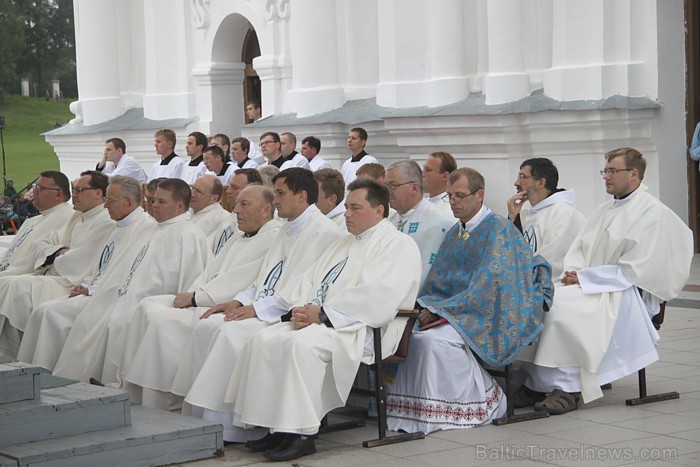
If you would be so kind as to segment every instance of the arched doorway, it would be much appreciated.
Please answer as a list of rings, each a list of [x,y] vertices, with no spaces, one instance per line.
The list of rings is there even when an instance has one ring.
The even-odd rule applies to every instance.
[[[243,111],[245,115],[245,107],[248,102],[254,102],[261,104],[262,101],[260,80],[256,71],[253,66],[253,58],[260,56],[260,48],[257,35],[254,29],[250,27],[247,32],[243,43],[241,60],[245,65],[245,74],[243,86],[244,88],[244,104]],[[245,123],[253,123],[246,115]]]

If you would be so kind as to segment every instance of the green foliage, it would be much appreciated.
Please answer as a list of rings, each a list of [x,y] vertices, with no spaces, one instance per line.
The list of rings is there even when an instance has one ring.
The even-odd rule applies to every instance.
[[[17,71],[16,63],[19,57],[21,48],[23,43],[23,29],[22,22],[13,1],[9,0],[0,0],[0,102],[2,102],[4,95],[13,92],[19,93],[20,89],[20,83]]]
[[[4,115],[6,126],[3,133],[5,152],[7,178],[15,180],[15,186],[18,190],[34,179],[38,173],[44,170],[59,170],[59,161],[53,150],[52,146],[47,143],[41,134],[54,128],[57,123],[62,125],[67,123],[73,116],[68,107],[70,102],[66,100],[61,103],[56,103],[52,100],[46,101],[42,98],[14,96],[6,96],[5,102],[0,105],[0,115]],[[4,186],[0,178],[0,187]]]

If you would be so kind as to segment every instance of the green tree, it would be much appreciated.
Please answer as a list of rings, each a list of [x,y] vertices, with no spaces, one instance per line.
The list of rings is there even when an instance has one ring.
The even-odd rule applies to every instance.
[[[13,0],[0,0],[0,102],[2,102],[4,95],[14,92],[19,92],[20,80],[18,75],[17,64],[23,42],[23,24]]]

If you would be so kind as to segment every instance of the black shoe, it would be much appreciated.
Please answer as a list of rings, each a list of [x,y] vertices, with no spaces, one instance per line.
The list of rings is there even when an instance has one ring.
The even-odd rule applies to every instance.
[[[104,387],[105,385],[95,378],[90,377],[89,382],[92,386],[93,385]]]
[[[282,443],[276,448],[267,450],[263,454],[265,458],[275,461],[287,461],[296,459],[306,455],[312,454],[316,452],[315,444],[313,438],[309,437],[303,439],[301,435],[291,434],[287,434]]]
[[[254,451],[259,452],[263,452],[269,449],[275,448],[281,444],[285,437],[286,433],[278,432],[276,433],[268,433],[265,437],[255,440],[250,440],[245,443],[245,447]]]

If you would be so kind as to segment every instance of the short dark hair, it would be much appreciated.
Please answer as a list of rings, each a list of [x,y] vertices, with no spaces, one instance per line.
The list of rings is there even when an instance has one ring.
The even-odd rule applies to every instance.
[[[459,168],[452,172],[448,178],[449,183],[452,184],[456,182],[459,178],[466,177],[469,187],[472,192],[476,192],[480,189],[485,189],[485,182],[483,176],[479,172],[474,169],[466,167],[462,167],[464,168]]]
[[[278,133],[274,132],[266,132],[262,134],[261,135],[259,139],[261,140],[266,137],[268,136],[272,137],[273,141],[277,143],[281,142],[280,141],[280,136]]]
[[[345,193],[345,185],[343,176],[338,170],[330,168],[324,168],[313,172],[313,176],[320,185],[321,190],[327,197],[335,193],[338,205],[343,200]]]
[[[41,172],[40,175],[42,177],[51,179],[61,191],[64,195],[64,199],[66,200],[70,199],[71,188],[70,183],[66,175],[61,172],[57,171],[50,170]]]
[[[234,138],[231,142],[231,147],[234,143],[238,142],[241,146],[241,149],[247,154],[249,153],[250,147],[250,142],[247,138],[241,137],[236,137],[238,138]]]
[[[116,148],[114,149],[121,149],[122,153],[126,153],[126,147],[125,143],[122,139],[118,138],[114,137],[116,138],[111,138],[105,141],[105,144],[110,143]]]
[[[318,185],[311,171],[300,167],[294,167],[283,170],[272,178],[273,185],[278,179],[284,179],[283,182],[289,190],[290,190],[295,194],[305,191],[307,195],[307,201],[309,205],[316,203],[318,198]]]
[[[247,179],[247,185],[254,184],[258,184],[263,185],[263,178],[258,170],[250,168],[245,168],[243,169],[239,169],[235,170],[234,175],[245,175]]]
[[[167,177],[158,177],[148,182],[146,186],[146,191],[149,192],[154,193],[158,187],[160,183],[161,182],[167,180]]]
[[[368,139],[368,135],[365,129],[360,127],[355,127],[350,130],[350,132],[355,132],[359,134],[360,138],[360,139],[365,141]]]
[[[216,139],[220,139],[227,148],[225,155],[227,157],[229,156],[230,150],[231,142],[229,138],[226,134],[220,133],[219,133],[215,135],[210,138]]]
[[[203,152],[203,153],[207,153],[208,152],[221,159],[222,162],[225,162],[225,156],[223,150],[217,146],[211,145],[213,146],[208,146]]]
[[[302,144],[306,144],[311,148],[315,149],[317,153],[320,152],[321,148],[321,141],[317,138],[313,136],[307,136],[302,140]]]
[[[101,172],[90,170],[81,172],[80,177],[87,176],[91,177],[88,183],[89,187],[92,188],[99,189],[102,193],[102,197],[106,196],[106,189],[109,183],[109,177]]]
[[[520,168],[521,169],[527,166],[530,167],[531,176],[536,179],[546,179],[545,187],[550,193],[556,191],[559,177],[557,168],[554,165],[551,160],[544,158],[530,158],[521,163]]]
[[[349,184],[348,188],[350,192],[359,189],[366,189],[367,191],[365,199],[369,202],[370,206],[374,208],[381,204],[384,209],[383,217],[387,218],[389,214],[389,200],[390,196],[388,188],[383,184],[371,178],[365,178],[363,179],[357,179]]]
[[[192,132],[187,136],[191,136],[195,138],[195,144],[202,147],[202,150],[208,146],[208,138],[203,133],[199,132]]]
[[[450,173],[457,169],[457,165],[456,161],[452,155],[446,152],[440,152],[434,152],[429,155],[429,157],[433,157],[440,160],[440,173],[448,172]]]
[[[185,209],[189,209],[191,198],[191,188],[185,181],[175,178],[168,178],[158,183],[158,189],[164,190],[169,192],[174,201],[181,202],[185,205]]]

